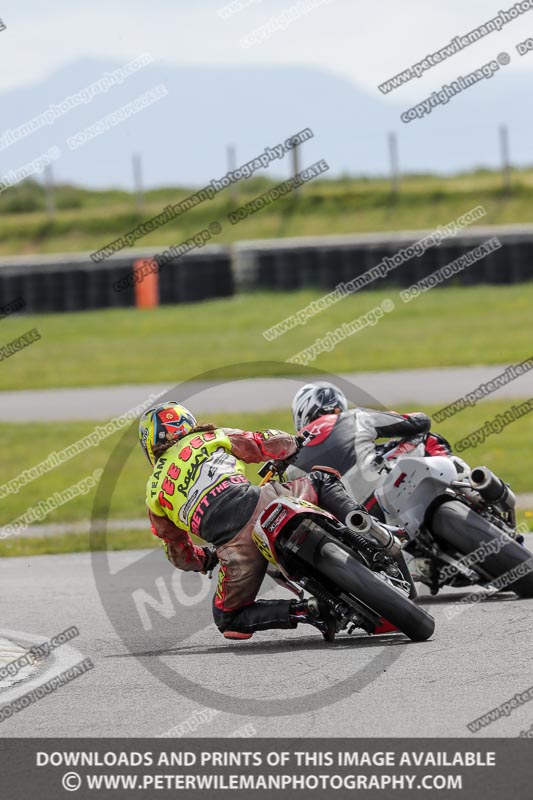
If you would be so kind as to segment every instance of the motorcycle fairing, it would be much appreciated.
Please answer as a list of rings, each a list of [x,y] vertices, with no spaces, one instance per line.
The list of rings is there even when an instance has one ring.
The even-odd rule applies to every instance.
[[[275,555],[275,542],[280,533],[290,521],[299,516],[312,514],[334,520],[334,516],[315,505],[303,499],[288,496],[278,498],[267,505],[259,517],[254,527],[252,537],[261,554],[272,564],[284,572]]]
[[[406,455],[398,459],[393,468],[375,494],[381,507],[387,516],[388,523],[396,524],[406,530],[411,538],[420,533],[427,510],[435,499],[446,494],[452,483],[457,480],[457,471],[453,462],[447,457],[437,456],[421,458]]]

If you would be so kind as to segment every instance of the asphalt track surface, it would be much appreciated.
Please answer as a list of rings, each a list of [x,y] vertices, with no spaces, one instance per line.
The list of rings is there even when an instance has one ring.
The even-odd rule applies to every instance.
[[[271,631],[257,634],[249,642],[231,643],[223,639],[212,622],[209,599],[215,588],[214,580],[173,570],[160,551],[123,552],[0,559],[0,583],[3,597],[0,633],[0,668],[35,644],[39,644],[76,624],[81,635],[53,652],[45,660],[0,681],[0,720],[5,706],[86,658],[91,658],[95,668],[0,721],[0,736],[159,736],[171,731],[174,736],[230,736],[245,732],[260,736],[312,737],[321,736],[515,737],[533,725],[533,703],[523,704],[473,735],[466,724],[531,687],[533,600],[521,600],[509,592],[470,605],[453,620],[445,614],[468,590],[445,590],[436,598],[425,596],[420,601],[436,619],[436,632],[428,643],[411,643],[401,635],[340,637],[334,645],[326,645],[314,629],[303,625],[295,631]],[[0,420],[110,419],[169,387],[143,386],[0,393]],[[507,365],[345,376],[367,393],[389,407],[402,403],[448,403],[499,374]],[[234,381],[211,389],[200,383],[188,388],[188,397],[197,413],[278,409],[289,405],[297,384],[292,379],[260,379],[243,381],[237,393]],[[497,399],[533,397],[533,373],[529,373],[490,396]],[[281,596],[283,591],[266,581],[263,596]],[[533,535],[528,537],[529,550],[533,550]]]
[[[241,644],[224,641],[210,620],[209,597],[215,585],[205,577],[173,571],[160,551],[132,551],[109,554],[112,576],[107,575],[107,555],[100,554],[92,565],[90,553],[0,560],[0,581],[3,591],[2,628],[0,632],[0,666],[32,643],[40,643],[76,624],[81,636],[58,648],[34,670],[0,683],[0,716],[7,703],[89,656],[95,668],[0,722],[0,736],[159,736],[174,728],[174,736],[231,736],[244,728],[259,736],[329,736],[516,737],[533,724],[533,702],[525,703],[473,735],[466,724],[531,687],[533,600],[521,600],[508,592],[468,606],[461,615],[449,620],[444,612],[467,590],[446,590],[436,598],[424,597],[421,601],[437,620],[436,632],[428,643],[411,643],[401,635],[343,637],[329,646],[312,627],[300,626],[297,631],[264,632]],[[144,591],[161,601],[158,608],[134,602],[134,592]],[[211,720],[203,723],[197,712],[211,707]],[[282,589],[264,586],[271,595]],[[527,544],[533,550],[533,535]]]
[[[0,393],[0,421],[23,422],[30,418],[35,421],[73,420],[80,419],[103,420],[122,414],[144,402],[152,395],[160,394],[172,388],[174,383],[64,389],[34,390]],[[422,410],[425,404],[450,403],[502,373],[508,365],[479,366],[381,372],[363,372],[344,376],[355,388],[350,400],[355,404],[362,405],[374,398],[385,407],[392,408],[399,404],[417,404]],[[295,390],[306,381],[301,378],[256,378],[230,381],[213,385],[204,381],[190,382],[174,399],[188,403],[197,414],[232,412],[260,412],[290,407]],[[487,399],[528,398],[533,396],[533,370],[494,392]],[[313,381],[320,377],[315,374],[308,378]]]

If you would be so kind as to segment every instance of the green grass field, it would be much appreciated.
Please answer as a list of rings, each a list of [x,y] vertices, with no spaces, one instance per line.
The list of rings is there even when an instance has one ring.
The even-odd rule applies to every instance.
[[[113,309],[72,314],[14,315],[0,321],[0,346],[36,326],[43,338],[1,363],[1,388],[7,390],[161,382],[179,382],[218,368],[218,375],[254,376],[287,373],[286,360],[333,329],[365,313],[390,297],[397,307],[374,326],[366,328],[337,345],[331,353],[323,353],[307,368],[310,373],[315,369],[333,373],[515,362],[531,356],[533,283],[527,285],[439,289],[428,292],[407,305],[400,300],[398,289],[358,292],[269,343],[261,333],[324,294],[318,290],[278,293],[241,294],[231,298],[181,306],[161,306],[154,310]],[[290,368],[295,375],[302,370],[296,367]]]
[[[36,555],[45,555],[69,553],[146,549],[161,547],[161,543],[148,529],[144,531],[121,531],[107,537],[102,534],[91,537],[87,534],[76,533],[8,539],[0,542],[0,558],[15,557],[28,557]]]
[[[149,468],[137,443],[136,431],[133,427],[128,433],[116,433],[100,444],[85,451],[68,462],[31,482],[17,493],[3,497],[0,509],[0,525],[8,524],[42,499],[47,498],[84,478],[98,468],[105,468],[112,453],[122,438],[119,457],[114,456],[112,473],[118,477],[109,509],[109,519],[143,518],[145,514],[144,494]],[[515,422],[474,450],[464,453],[463,457],[473,465],[486,464],[510,483],[516,492],[531,491],[530,476],[526,468],[530,460],[530,443],[533,438],[533,415]],[[90,432],[95,426],[91,422],[32,424],[31,445],[27,447],[20,432],[28,427],[0,424],[0,433],[5,453],[9,453],[9,468],[4,480],[8,480],[45,459],[50,452],[63,448]],[[483,424],[485,420],[505,411],[509,406],[509,402],[488,402],[462,412],[446,422],[434,427],[454,443]],[[77,535],[61,536],[35,542],[16,537],[0,541],[0,555],[25,555],[28,550],[62,552],[88,548],[88,536]],[[264,414],[221,415],[212,419],[218,425],[256,430],[266,427],[292,430],[289,410]],[[77,498],[51,512],[42,523],[72,522],[91,519],[95,495],[93,491]],[[148,524],[146,534],[139,532],[109,533],[108,549],[149,546],[152,540]],[[256,482],[257,466],[250,466],[249,477]],[[430,414],[438,410],[437,406],[424,409]],[[400,409],[409,412],[415,408]]]
[[[455,218],[472,207],[483,204],[488,212],[481,224],[530,223],[533,195],[533,169],[515,171],[511,192],[503,192],[501,173],[486,170],[454,176],[410,175],[404,177],[399,195],[391,194],[389,180],[353,178],[314,181],[285,199],[281,199],[237,225],[225,224],[217,241],[223,243],[261,238],[425,229]],[[93,191],[70,186],[59,186],[56,190],[57,213],[53,221],[47,217],[43,187],[30,180],[11,188],[0,197],[0,211],[3,220],[0,255],[96,250],[162,211],[168,203],[177,203],[199,188],[167,187],[146,192],[143,212],[136,211],[134,196],[121,190]],[[228,213],[281,182],[260,176],[233,186],[234,196],[227,189],[137,242],[138,247],[177,244],[216,219],[223,223]]]
[[[533,355],[533,284],[463,288],[452,279],[442,288],[405,305],[395,288],[384,290],[378,280],[371,289],[346,298],[271,342],[262,333],[328,292],[315,287],[293,292],[252,292],[221,300],[144,310],[120,308],[69,314],[15,314],[0,321],[0,348],[35,327],[42,339],[0,363],[0,391],[161,383],[174,384],[215,371],[220,378],[327,373],[335,374],[402,369],[511,364]],[[443,225],[481,204],[488,213],[467,231],[486,226],[533,223],[533,167],[512,170],[511,187],[504,189],[501,171],[483,169],[455,175],[405,174],[399,192],[392,192],[390,179],[358,177],[314,180],[233,226],[227,216],[290,176],[289,158],[278,166],[279,177],[261,175],[238,183],[133,243],[135,248],[175,246],[217,220],[223,231],[212,240],[215,245],[262,239],[427,230]],[[133,193],[117,189],[95,190],[60,184],[54,188],[55,215],[49,217],[43,183],[28,179],[0,193],[0,257],[98,250],[202,187],[168,186],[146,191],[141,210]],[[125,520],[145,516],[144,492],[149,470],[140,450],[134,425],[126,434],[117,434],[22,488],[18,494],[2,494],[5,482],[94,430],[94,421],[54,423],[28,422],[24,425],[0,423],[4,467],[0,481],[0,526],[8,524],[36,503],[106,467],[114,457],[116,482],[108,511],[110,519]],[[472,464],[486,464],[521,492],[531,492],[531,451],[533,414],[529,414],[463,457]],[[396,304],[394,312],[336,346],[302,369],[286,362],[332,330],[363,315],[388,298]],[[0,557],[45,553],[84,552],[91,546],[87,534],[0,539]],[[454,442],[480,427],[486,420],[506,411],[510,401],[481,403],[434,427]],[[217,424],[255,429],[267,427],[292,428],[288,409],[265,414],[212,415]],[[147,525],[146,532],[126,530],[95,538],[91,547],[111,550],[158,546]],[[92,519],[94,490],[56,509],[41,522],[67,525]],[[421,409],[433,414],[442,404]],[[524,518],[533,526],[533,508]],[[250,466],[249,475],[255,481],[257,469]]]

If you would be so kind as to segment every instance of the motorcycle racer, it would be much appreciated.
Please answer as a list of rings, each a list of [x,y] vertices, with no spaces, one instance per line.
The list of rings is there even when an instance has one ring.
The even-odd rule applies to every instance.
[[[391,411],[387,412],[364,408],[349,409],[346,397],[339,388],[327,381],[304,385],[295,395],[292,406],[293,419],[296,432],[310,431],[313,435],[306,447],[299,452],[286,475],[292,479],[306,474],[313,463],[320,463],[339,470],[344,487],[354,499],[373,512],[375,503],[373,494],[382,479],[382,470],[387,468],[376,444],[377,439],[395,437],[408,438],[428,433],[432,420],[421,412],[402,415]],[[449,454],[439,436],[429,436],[426,441],[426,450],[430,449],[432,455]],[[408,445],[401,445],[393,452],[396,456],[405,451]]]
[[[292,410],[295,429],[299,432],[308,431],[313,435],[306,447],[302,448],[287,471],[287,477],[292,480],[307,473],[313,463],[318,462],[338,470],[344,486],[351,497],[379,520],[384,522],[384,516],[374,494],[383,479],[384,471],[391,468],[390,461],[384,459],[385,451],[389,459],[407,452],[416,446],[415,442],[392,443],[393,447],[376,445],[378,439],[396,437],[411,439],[416,436],[422,441],[427,455],[450,455],[451,450],[445,439],[437,434],[429,434],[431,419],[422,412],[401,415],[391,411],[382,411],[359,407],[348,410],[348,401],[343,392],[332,383],[318,382],[300,387],[293,400]],[[412,581],[420,582],[430,566],[426,558],[414,558],[408,551],[404,551],[403,558],[411,576],[412,595],[416,594]]]
[[[327,467],[314,467],[306,476],[287,483],[268,483],[260,487],[252,484],[245,475],[244,464],[289,458],[297,449],[297,437],[281,431],[269,430],[253,432],[217,427],[211,424],[200,425],[188,409],[175,402],[167,402],[145,411],[139,422],[140,444],[153,470],[147,484],[146,502],[153,533],[163,540],[165,552],[170,562],[179,569],[207,573],[220,563],[216,592],[213,599],[213,614],[216,625],[227,639],[248,639],[258,630],[295,628],[298,623],[313,624],[329,640],[334,639],[336,622],[327,607],[314,598],[307,600],[256,600],[268,563],[253,543],[252,532],[257,518],[267,505],[279,495],[290,495],[314,503],[343,521],[357,506],[345,491],[336,471]],[[203,547],[192,543],[191,534],[201,538],[213,547]]]

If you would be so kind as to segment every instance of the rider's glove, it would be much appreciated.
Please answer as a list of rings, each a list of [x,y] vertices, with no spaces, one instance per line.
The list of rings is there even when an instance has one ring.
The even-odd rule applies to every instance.
[[[293,437],[296,447],[292,455],[284,459],[284,464],[288,465],[294,463],[298,456],[301,449],[305,444],[308,439],[311,438],[309,432],[306,432],[298,434]]]
[[[434,433],[424,435],[425,451],[427,455],[434,456],[442,456],[447,457],[452,454],[452,447],[448,440],[440,434]]]
[[[295,444],[295,448],[292,454],[282,459],[278,459],[269,463],[270,469],[283,481],[285,477],[284,473],[289,465],[293,464],[296,460],[305,438],[300,435],[297,435],[292,437]],[[261,470],[258,474],[262,475]]]
[[[201,548],[204,552],[205,559],[202,571],[203,574],[206,574],[212,571],[216,567],[219,562],[218,556],[216,551],[214,548],[206,547]]]

